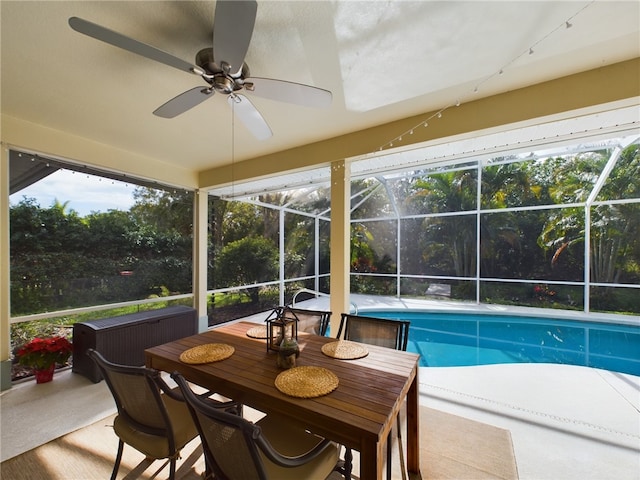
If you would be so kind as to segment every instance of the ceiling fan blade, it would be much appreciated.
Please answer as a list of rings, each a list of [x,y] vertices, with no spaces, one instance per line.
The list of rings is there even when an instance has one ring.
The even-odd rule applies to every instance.
[[[202,74],[202,70],[200,68],[163,51],[101,26],[77,17],[71,17],[68,22],[71,28],[78,32],[131,52],[189,73]]]
[[[228,95],[228,102],[236,115],[249,131],[259,140],[264,140],[270,138],[272,135],[272,131],[260,113],[250,101],[245,96],[238,94]]]
[[[264,78],[254,77],[245,79],[245,89],[252,92],[254,95],[274,100],[310,107],[322,108],[330,106],[332,99],[332,94],[330,91],[307,85],[279,80]],[[247,85],[252,83],[253,86]]]
[[[252,36],[256,18],[257,4],[256,0],[217,0],[215,9],[213,33],[213,52],[216,63],[226,62],[230,67],[228,73],[235,74],[241,70]]]
[[[164,118],[173,118],[196,106],[214,95],[215,91],[212,89],[204,87],[195,87],[175,97],[156,109],[153,113],[155,115]]]

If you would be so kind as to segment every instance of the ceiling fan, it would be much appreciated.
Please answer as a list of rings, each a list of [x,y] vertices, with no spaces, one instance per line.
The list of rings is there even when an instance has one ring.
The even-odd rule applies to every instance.
[[[211,97],[217,92],[227,96],[227,100],[240,120],[257,139],[262,140],[272,137],[272,131],[258,110],[241,91],[265,98],[310,107],[326,107],[331,104],[332,96],[330,91],[307,85],[267,78],[250,77],[249,68],[244,61],[254,29],[258,3],[254,0],[217,0],[215,10],[212,47],[204,48],[196,54],[195,65],[189,63],[156,48],[101,26],[77,17],[70,17],[69,22],[70,27],[78,32],[142,56],[192,74],[199,75],[207,82],[208,86],[199,86],[186,91],[165,103],[153,112],[157,117],[172,118],[185,112]]]

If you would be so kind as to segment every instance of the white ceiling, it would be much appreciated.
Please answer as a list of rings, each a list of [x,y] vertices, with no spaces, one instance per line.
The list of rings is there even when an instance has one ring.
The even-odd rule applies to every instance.
[[[334,92],[331,108],[319,110],[250,97],[272,128],[274,137],[264,141],[255,140],[240,123],[236,125],[233,156],[237,160],[267,154],[441,108],[459,101],[468,101],[640,56],[640,1],[608,1],[469,1],[259,1],[255,30],[246,60],[253,76],[273,78],[314,85]],[[155,117],[151,112],[171,98],[204,82],[199,78],[74,32],[68,25],[68,17],[78,16],[158,48],[192,63],[198,50],[211,45],[214,2],[106,1],[1,1],[1,113],[195,170],[202,170],[229,163],[232,150],[232,114],[222,94],[171,120]]]

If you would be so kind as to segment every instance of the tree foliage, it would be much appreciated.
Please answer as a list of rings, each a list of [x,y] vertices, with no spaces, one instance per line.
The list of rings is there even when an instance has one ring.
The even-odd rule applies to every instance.
[[[50,208],[43,208],[33,199],[25,198],[10,209],[11,305],[12,315],[20,315],[85,306],[139,299],[168,292],[183,293],[191,291],[192,253],[191,223],[192,213],[192,194],[183,192],[178,194],[139,188],[134,208],[127,212],[112,210],[80,217],[74,210],[67,211],[67,204],[56,201]]]
[[[222,284],[228,287],[249,285],[257,283],[272,281],[278,275],[278,251],[276,246],[267,238],[255,236],[249,236],[229,243],[222,248],[216,260],[218,279]],[[258,293],[257,289],[250,289],[253,303],[258,303]]]

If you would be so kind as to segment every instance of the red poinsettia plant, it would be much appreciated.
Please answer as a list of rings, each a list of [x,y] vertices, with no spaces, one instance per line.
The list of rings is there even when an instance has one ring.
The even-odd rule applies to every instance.
[[[66,338],[58,336],[44,338],[36,338],[23,346],[16,352],[20,364],[29,366],[35,369],[45,369],[57,364],[63,364],[67,362],[72,352],[72,345]]]

